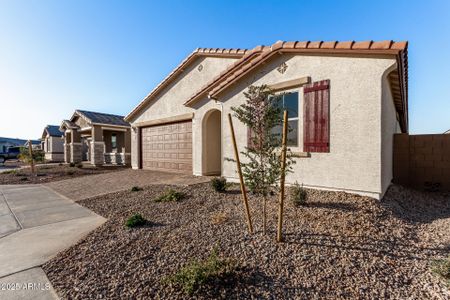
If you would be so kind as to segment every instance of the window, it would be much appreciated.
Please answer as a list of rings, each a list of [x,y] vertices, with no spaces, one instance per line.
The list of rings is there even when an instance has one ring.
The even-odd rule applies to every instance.
[[[288,112],[288,136],[287,145],[297,147],[298,145],[298,135],[299,113],[299,102],[298,98],[299,92],[292,92],[277,96],[278,100],[276,103],[280,107],[282,111],[287,110]],[[274,128],[274,133],[279,134],[280,138],[282,133],[282,125],[281,125]]]
[[[115,133],[114,132],[111,136],[111,146],[113,150],[117,150],[117,137]]]

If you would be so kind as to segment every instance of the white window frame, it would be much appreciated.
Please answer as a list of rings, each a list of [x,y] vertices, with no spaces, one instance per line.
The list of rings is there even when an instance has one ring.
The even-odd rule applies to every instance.
[[[302,152],[303,150],[303,105],[301,105],[303,102],[303,87],[298,87],[294,88],[277,91],[274,95],[275,96],[281,96],[282,94],[293,93],[297,92],[298,94],[298,116],[294,118],[289,118],[289,115],[288,118],[288,122],[296,120],[297,122],[297,146],[288,146],[289,149],[294,152]]]

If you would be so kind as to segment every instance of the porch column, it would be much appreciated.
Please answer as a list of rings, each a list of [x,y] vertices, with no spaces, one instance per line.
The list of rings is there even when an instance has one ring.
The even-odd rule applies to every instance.
[[[127,130],[124,134],[124,146],[123,151],[126,165],[129,166],[131,165],[131,129],[127,129]]]
[[[105,149],[103,138],[103,131],[101,127],[99,126],[94,126],[92,127],[92,131],[91,152],[90,150],[91,158],[91,164],[96,165],[94,166],[99,166],[104,164],[104,147]]]
[[[131,149],[132,153],[131,158],[131,165],[133,169],[139,169],[140,167],[140,129],[136,127],[133,127],[131,133]]]
[[[71,130],[71,143],[70,145],[71,149],[71,153],[70,162],[74,163],[78,163],[82,161],[82,149],[81,136],[79,132],[75,129]]]
[[[64,162],[66,163],[70,163],[71,159],[71,136],[69,132],[66,132],[64,135]]]

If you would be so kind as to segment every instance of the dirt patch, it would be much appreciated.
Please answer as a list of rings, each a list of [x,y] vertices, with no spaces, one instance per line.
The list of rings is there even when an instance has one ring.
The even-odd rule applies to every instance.
[[[76,167],[71,167],[68,165],[36,165],[36,175],[31,174],[31,168],[25,168],[10,170],[0,173],[0,184],[37,184],[70,179],[82,176],[113,172],[125,169],[121,167],[101,167],[83,166],[82,168]]]
[[[308,191],[308,204],[296,209],[288,200],[285,217],[285,242],[279,245],[275,241],[277,204],[275,196],[269,203],[269,231],[267,236],[261,236],[260,202],[251,197],[250,205],[257,232],[253,235],[247,234],[241,199],[237,187],[226,193],[215,193],[208,184],[174,188],[187,194],[187,198],[180,202],[156,203],[152,201],[168,187],[156,184],[139,192],[119,192],[78,202],[109,220],[77,244],[44,265],[47,275],[61,297],[73,299],[90,299],[99,298],[114,299],[135,298],[158,299],[184,299],[189,298],[177,287],[161,283],[163,279],[192,260],[206,258],[213,247],[217,247],[220,256],[237,260],[240,267],[233,276],[214,281],[197,291],[192,297],[199,299],[298,299],[375,298],[448,299],[450,294],[442,281],[429,272],[431,259],[447,257],[450,248],[434,239],[422,239],[423,233],[433,221],[450,219],[447,194],[436,196],[439,201],[434,208],[429,210],[427,219],[413,219],[420,209],[413,203],[428,195],[397,187],[391,188],[383,202],[340,192]],[[130,230],[124,227],[125,220],[134,213],[140,213],[154,225]],[[448,227],[440,227],[436,222],[433,237],[448,231]],[[439,211],[435,219],[431,210]]]

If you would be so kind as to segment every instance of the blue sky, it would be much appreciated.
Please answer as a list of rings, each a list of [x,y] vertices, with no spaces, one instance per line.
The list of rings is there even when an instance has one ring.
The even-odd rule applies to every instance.
[[[415,133],[440,133],[450,128],[450,92],[448,81],[450,77],[450,1],[224,1],[95,1],[0,0],[0,136],[27,138],[38,138],[46,124],[60,124],[61,120],[69,117],[76,108],[120,114],[126,114],[186,56],[197,47],[251,48],[261,44],[271,44],[278,40],[409,40],[409,82],[410,132]]]

